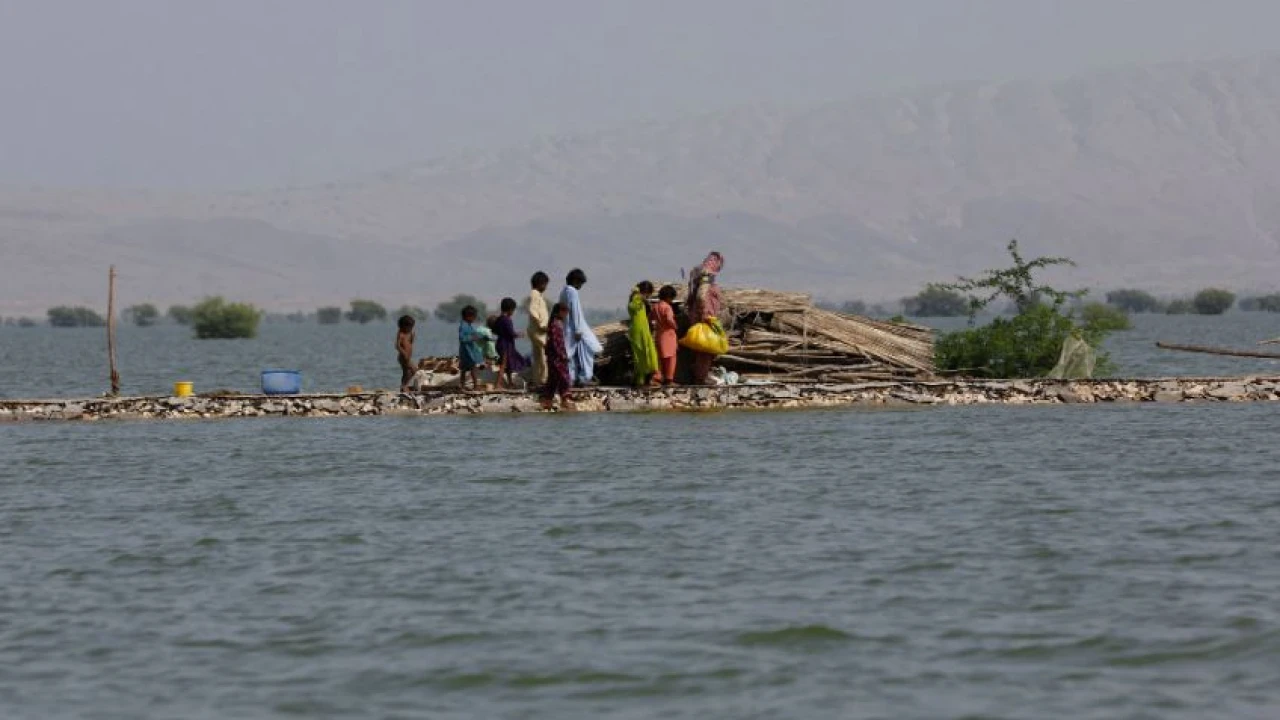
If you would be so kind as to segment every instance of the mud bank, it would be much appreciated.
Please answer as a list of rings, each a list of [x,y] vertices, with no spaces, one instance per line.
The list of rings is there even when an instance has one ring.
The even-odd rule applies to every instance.
[[[855,384],[800,384],[720,387],[684,387],[668,389],[593,388],[575,393],[578,412],[638,412],[790,409],[848,406],[1027,405],[1032,404],[1273,402],[1280,400],[1280,377],[1243,377],[1239,378],[1181,378],[1136,380],[879,382]],[[535,396],[523,393],[488,392],[475,394],[439,391],[407,394],[385,392],[350,395],[260,396],[132,397],[59,400],[0,400],[0,421],[59,420],[226,418],[275,416],[306,417],[543,413]]]

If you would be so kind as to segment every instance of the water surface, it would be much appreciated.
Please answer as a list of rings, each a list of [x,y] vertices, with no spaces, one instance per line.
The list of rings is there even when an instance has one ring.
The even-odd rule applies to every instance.
[[[368,388],[393,388],[399,385],[399,371],[393,347],[395,328],[389,324],[326,326],[282,323],[262,325],[259,338],[251,340],[194,340],[188,327],[160,326],[150,328],[120,327],[118,357],[124,392],[128,394],[158,394],[170,392],[175,380],[193,381],[198,392],[225,389],[257,392],[260,388],[259,372],[267,368],[301,369],[307,391],[342,391],[353,384]],[[1220,317],[1135,315],[1135,330],[1114,335],[1107,343],[1120,376],[1139,377],[1280,374],[1280,362],[1182,353],[1155,349],[1155,341],[1252,348],[1258,340],[1280,336],[1280,315],[1265,313],[1235,313]],[[109,388],[104,331],[100,329],[0,328],[0,398],[97,396]],[[453,327],[431,322],[420,329],[417,355],[456,353],[456,335]],[[965,325],[962,319],[933,321],[939,326],[951,329]]]
[[[1251,405],[976,408],[629,416],[559,416],[19,424],[0,427],[0,714],[7,718],[652,718],[1280,718],[1280,482],[1273,406]]]

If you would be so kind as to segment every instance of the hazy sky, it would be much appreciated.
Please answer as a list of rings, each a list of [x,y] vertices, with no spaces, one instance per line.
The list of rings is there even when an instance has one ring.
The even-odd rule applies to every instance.
[[[0,0],[0,182],[21,184],[239,188],[339,180],[468,148],[519,144],[539,134],[606,128],[645,119],[670,118],[756,102],[807,104],[888,89],[953,81],[1059,76],[1091,68],[1141,61],[1230,56],[1280,49],[1280,0],[452,0]]]

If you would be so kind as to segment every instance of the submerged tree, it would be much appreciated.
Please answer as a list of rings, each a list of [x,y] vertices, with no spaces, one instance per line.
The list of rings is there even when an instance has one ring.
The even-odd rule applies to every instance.
[[[59,306],[48,309],[47,314],[50,325],[54,327],[100,327],[105,326],[106,322],[102,316],[92,309],[82,306],[71,307],[67,306]]]
[[[472,295],[466,294],[457,294],[451,300],[439,303],[434,311],[434,316],[441,321],[448,323],[456,323],[460,318],[462,309],[467,306],[472,306],[476,308],[478,317],[485,318],[487,311],[487,307],[485,303]]]
[[[902,299],[903,310],[906,315],[916,317],[957,317],[965,315],[969,312],[970,306],[969,302],[964,295],[947,286],[934,283],[929,283],[916,295]]]
[[[1242,311],[1253,312],[1280,312],[1280,294],[1270,294],[1240,299],[1239,306]]]
[[[180,305],[173,305],[168,308],[167,313],[168,317],[174,322],[179,325],[186,326],[191,325],[193,320],[193,315],[191,307]]]
[[[1221,315],[1231,308],[1235,302],[1235,295],[1229,291],[1218,288],[1206,288],[1197,293],[1192,300],[1192,305],[1197,313],[1203,315]]]
[[[200,339],[217,339],[250,338],[255,337],[258,325],[262,317],[262,312],[253,305],[244,303],[229,303],[220,297],[212,297],[204,300],[192,309],[192,318],[196,337]]]
[[[387,312],[384,306],[374,301],[362,299],[355,299],[350,302],[350,310],[345,314],[348,321],[364,324],[375,321],[384,321],[387,317]]]
[[[1107,304],[1114,306],[1130,313],[1152,313],[1161,312],[1164,308],[1163,303],[1153,295],[1145,291],[1137,289],[1119,289],[1108,292],[1105,297]]]
[[[407,305],[403,305],[394,313],[397,319],[402,316],[409,316],[420,322],[425,320],[429,317],[429,313],[424,309],[420,307]]]
[[[143,303],[128,307],[122,312],[123,317],[137,326],[142,327],[148,327],[154,325],[158,320],[160,315],[156,306],[150,303]]]
[[[323,325],[335,325],[340,323],[342,319],[342,308],[334,306],[320,307],[316,313],[317,323]]]

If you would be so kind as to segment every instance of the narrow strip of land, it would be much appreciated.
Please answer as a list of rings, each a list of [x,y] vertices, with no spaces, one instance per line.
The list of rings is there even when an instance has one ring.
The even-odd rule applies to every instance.
[[[897,382],[773,384],[654,389],[594,388],[574,393],[577,412],[668,412],[691,411],[796,409],[846,406],[869,407],[906,406],[1093,404],[1106,403],[1271,402],[1280,400],[1280,377],[1192,378],[1085,380],[962,380]],[[45,420],[171,419],[279,417],[429,416],[434,415],[544,413],[536,395],[512,392],[461,393],[454,390],[416,393],[381,392],[343,395],[147,397],[27,400],[0,400],[0,421]]]

